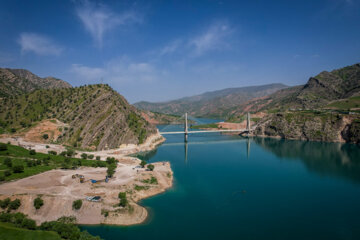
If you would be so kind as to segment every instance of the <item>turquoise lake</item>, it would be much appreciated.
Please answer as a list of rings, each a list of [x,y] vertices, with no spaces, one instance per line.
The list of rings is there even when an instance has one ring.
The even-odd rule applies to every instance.
[[[170,161],[174,174],[174,186],[164,193],[139,202],[149,210],[149,219],[143,224],[127,227],[105,226],[83,226],[82,228],[105,239],[139,239],[143,240],[162,239],[360,239],[360,147],[348,144],[327,143],[281,140],[265,138],[246,138],[215,133],[205,134],[190,135],[188,144],[183,143],[183,135],[166,135],[167,140],[159,148],[145,156],[149,162]],[[182,129],[178,124],[171,126],[159,126],[159,130],[168,131]]]

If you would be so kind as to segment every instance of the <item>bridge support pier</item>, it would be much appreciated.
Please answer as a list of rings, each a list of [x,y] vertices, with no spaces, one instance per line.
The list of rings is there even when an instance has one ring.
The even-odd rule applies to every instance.
[[[185,113],[185,128],[184,126],[185,131],[184,138],[184,142],[188,142],[188,130],[187,117],[187,113]]]

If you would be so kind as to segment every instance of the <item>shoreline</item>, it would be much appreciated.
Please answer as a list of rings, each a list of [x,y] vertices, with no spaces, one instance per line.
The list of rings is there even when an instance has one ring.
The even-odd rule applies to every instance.
[[[76,224],[81,225],[102,225],[127,226],[144,223],[148,218],[149,214],[147,209],[138,202],[143,199],[163,193],[173,186],[173,172],[169,162],[160,162],[152,163],[156,168],[152,171],[146,171],[145,168],[138,168],[141,160],[135,157],[131,157],[126,155],[145,151],[149,151],[154,149],[166,139],[157,133],[147,139],[144,144],[133,146],[123,146],[117,149],[114,149],[89,153],[100,155],[103,161],[108,157],[115,157],[118,162],[114,177],[109,179],[108,183],[102,182],[94,184],[88,179],[105,179],[106,173],[106,168],[94,168],[84,167],[74,170],[65,170],[57,169],[48,171],[25,178],[14,181],[7,182],[0,185],[0,200],[9,197],[13,200],[19,198],[22,203],[20,207],[16,212],[22,212],[35,220],[39,225],[43,222],[56,220],[60,217],[65,216],[75,216],[77,220]],[[126,192],[129,204],[124,208],[118,206],[119,200],[117,196],[119,192]],[[33,200],[40,195],[44,201],[44,206],[37,211],[33,206]],[[78,199],[83,199],[83,205],[80,210],[72,210],[72,202]],[[92,202],[85,200],[87,196],[101,196],[102,202]],[[80,183],[78,179],[71,178],[75,174],[81,174],[85,176],[85,183]],[[148,181],[153,178],[157,178],[155,184]],[[8,139],[0,139],[1,142],[5,141]],[[50,147],[45,150],[50,151]],[[83,152],[78,153],[80,156]]]

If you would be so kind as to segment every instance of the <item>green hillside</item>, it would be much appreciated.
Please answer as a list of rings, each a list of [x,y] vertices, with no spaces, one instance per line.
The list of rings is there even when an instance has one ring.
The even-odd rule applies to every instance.
[[[78,87],[74,88],[46,89],[36,90],[31,93],[13,96],[6,98],[0,99],[0,127],[2,132],[12,133],[26,130],[40,121],[46,119],[57,119],[67,125],[61,129],[61,135],[54,141],[76,147],[96,149],[115,148],[124,143],[143,143],[149,135],[156,132],[155,127],[151,125],[142,117],[140,112],[136,108],[132,106],[119,94],[107,85],[98,84]]]
[[[13,240],[61,240],[62,238],[55,232],[47,231],[35,230],[31,230],[20,228],[15,227],[13,224],[0,222],[0,239]]]

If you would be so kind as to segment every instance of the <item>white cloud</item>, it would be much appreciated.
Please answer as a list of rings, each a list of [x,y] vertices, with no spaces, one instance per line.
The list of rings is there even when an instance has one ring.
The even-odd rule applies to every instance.
[[[95,68],[85,66],[80,64],[72,64],[71,71],[72,72],[81,77],[86,79],[87,80],[100,80],[105,74],[105,70],[101,68],[99,68],[93,67]]]
[[[230,35],[235,31],[226,23],[218,21],[211,25],[204,31],[197,35],[186,39],[178,39],[174,40],[159,50],[153,52],[161,56],[173,54],[177,52],[185,53],[189,56],[199,56],[204,54],[209,51],[218,49],[222,49],[229,46],[228,42]]]
[[[108,62],[102,67],[90,67],[78,64],[73,64],[70,71],[83,80],[86,80],[99,83],[102,78],[105,83],[118,84],[133,82],[153,82],[157,80],[161,75],[165,74],[154,67],[151,63],[145,62],[133,62],[125,57],[121,57],[123,58],[114,59]]]
[[[57,45],[50,39],[42,35],[41,35],[34,33],[21,33],[18,42],[21,46],[21,49],[22,53],[27,52],[31,52],[31,51],[39,55],[60,55],[63,50],[63,48]]]
[[[114,28],[118,26],[141,21],[139,15],[133,12],[129,11],[118,14],[114,13],[103,5],[96,4],[86,0],[80,2],[76,9],[76,13],[84,25],[85,29],[90,33],[94,40],[97,46],[101,48],[103,44],[103,38],[105,33]]]
[[[180,39],[176,40],[175,40],[170,43],[164,47],[160,50],[160,55],[164,55],[173,53],[178,50],[181,46],[182,44],[182,40],[178,40]]]
[[[233,31],[229,26],[228,24],[224,23],[216,23],[211,26],[203,33],[193,38],[189,41],[189,45],[193,47],[194,47],[194,54],[197,55],[201,55],[206,52],[210,50],[219,49],[225,46],[226,46],[226,39]]]

